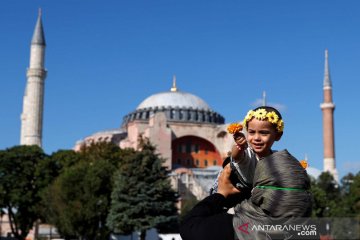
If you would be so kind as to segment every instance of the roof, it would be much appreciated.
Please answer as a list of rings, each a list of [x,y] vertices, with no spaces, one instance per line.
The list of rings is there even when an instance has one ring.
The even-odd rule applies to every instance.
[[[144,100],[138,105],[137,109],[151,108],[162,107],[169,107],[176,108],[174,107],[185,108],[189,108],[205,110],[211,110],[208,104],[204,100],[199,97],[189,93],[178,91],[171,91],[167,92],[163,92],[152,95]]]
[[[46,44],[45,40],[43,27],[41,17],[41,9],[39,9],[39,13],[38,17],[34,31],[32,39],[31,44],[40,45],[41,45],[45,46]]]

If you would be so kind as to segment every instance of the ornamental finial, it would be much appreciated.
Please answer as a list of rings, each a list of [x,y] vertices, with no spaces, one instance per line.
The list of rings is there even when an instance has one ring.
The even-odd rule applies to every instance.
[[[176,92],[177,91],[176,82],[176,77],[174,74],[173,79],[173,84],[171,90],[170,88],[171,92]]]

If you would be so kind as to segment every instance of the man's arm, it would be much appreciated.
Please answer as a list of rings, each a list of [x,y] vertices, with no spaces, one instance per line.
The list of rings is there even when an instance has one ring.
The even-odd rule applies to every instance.
[[[218,193],[216,193],[207,197],[198,203],[189,213],[184,219],[181,224],[180,229],[180,234],[183,240],[211,240],[230,239],[234,239],[234,233],[232,221],[232,215],[226,213],[224,209],[225,203],[226,200],[224,196]]]
[[[232,215],[226,213],[224,209],[226,201],[226,198],[240,192],[240,191],[233,186],[230,180],[231,169],[229,165],[226,165],[219,178],[219,185],[218,192],[205,198],[195,206],[185,218],[182,223],[180,229],[180,233],[183,240],[207,240],[234,239],[234,232],[232,220]]]

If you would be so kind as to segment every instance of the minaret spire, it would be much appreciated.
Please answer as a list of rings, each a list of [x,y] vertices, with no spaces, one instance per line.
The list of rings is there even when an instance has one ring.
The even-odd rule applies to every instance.
[[[45,57],[45,41],[41,15],[42,15],[40,8],[32,39],[30,50],[30,60],[29,67],[27,71],[27,80],[25,92],[23,100],[23,111],[21,115],[21,134],[20,145],[35,145],[42,146],[42,133],[43,115],[44,93],[44,81],[47,73],[44,67]]]
[[[34,44],[46,46],[46,45],[43,28],[42,21],[42,12],[41,8],[39,8],[37,21],[36,24],[33,35],[32,39],[31,44]]]
[[[326,49],[325,52],[325,59],[324,76],[324,80],[323,85],[324,89],[326,88],[330,88],[332,87],[330,75],[329,69],[328,58],[328,49]]]
[[[320,106],[322,110],[323,114],[323,132],[324,154],[324,171],[327,171],[331,173],[336,181],[339,182],[338,175],[336,168],[335,157],[334,129],[334,118],[333,113],[335,108],[335,104],[333,103],[332,96],[332,86],[330,78],[329,66],[328,61],[328,51],[326,48],[325,53],[325,64],[324,75],[323,88],[324,102]]]
[[[266,106],[266,93],[264,90],[262,96],[263,97],[262,100],[262,106]]]
[[[171,90],[170,88],[171,92],[177,92],[178,88],[177,90],[176,83],[176,77],[177,76],[173,75],[173,84]]]

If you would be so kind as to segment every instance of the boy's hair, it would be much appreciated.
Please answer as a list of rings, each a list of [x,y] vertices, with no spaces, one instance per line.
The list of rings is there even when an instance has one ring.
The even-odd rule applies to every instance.
[[[261,106],[249,111],[246,116],[243,122],[244,127],[248,128],[248,121],[250,121],[253,117],[263,120],[268,118],[268,121],[272,123],[274,123],[273,124],[278,132],[283,132],[284,124],[283,122],[281,113],[275,108],[270,106]],[[270,121],[270,117],[267,117],[267,114],[272,112],[276,114],[274,115],[277,115],[277,118],[272,118]],[[261,110],[265,110],[266,115],[260,115],[262,116],[257,115],[257,113]]]

